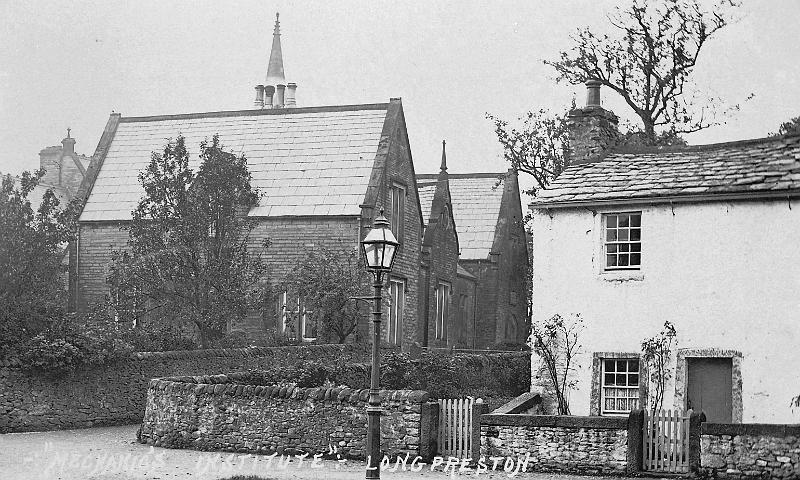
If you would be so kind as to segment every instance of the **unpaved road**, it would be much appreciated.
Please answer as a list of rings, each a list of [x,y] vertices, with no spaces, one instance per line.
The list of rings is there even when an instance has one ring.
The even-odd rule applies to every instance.
[[[236,475],[256,475],[271,479],[312,479],[339,480],[364,479],[364,463],[355,461],[339,462],[331,460],[319,462],[312,467],[312,462],[294,459],[291,463],[279,465],[266,456],[205,452],[148,447],[135,441],[137,426],[127,426],[30,433],[0,434],[0,480],[83,480],[96,479],[139,480],[170,479],[215,480]],[[418,480],[422,478],[444,480],[453,476],[441,472],[441,467],[432,473],[428,465],[417,472],[405,471],[382,471],[382,478],[390,480]],[[472,472],[453,475],[462,480],[471,478],[500,480],[509,477],[504,471],[479,473]],[[511,477],[524,480],[543,479],[574,480],[591,477],[522,473]]]

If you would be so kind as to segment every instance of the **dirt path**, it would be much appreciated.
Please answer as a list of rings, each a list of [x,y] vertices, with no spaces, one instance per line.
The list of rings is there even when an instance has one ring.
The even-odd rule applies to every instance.
[[[148,447],[135,441],[137,426],[123,426],[74,430],[10,434],[0,435],[0,480],[78,480],[101,479],[136,480],[174,479],[215,480],[236,475],[256,475],[272,479],[314,479],[337,480],[363,479],[365,474],[363,462],[320,461],[313,465],[311,461],[294,459],[291,463],[278,465],[277,460],[271,460],[266,456],[205,452]],[[417,472],[408,471],[382,472],[382,478],[392,480],[407,480],[425,478],[444,480],[452,475],[441,473],[442,466],[433,473],[428,464]],[[530,480],[535,479],[573,480],[586,477],[537,474],[517,474],[511,478]],[[495,479],[509,478],[505,472],[487,472],[479,475],[473,472],[454,475],[463,480],[470,478]]]

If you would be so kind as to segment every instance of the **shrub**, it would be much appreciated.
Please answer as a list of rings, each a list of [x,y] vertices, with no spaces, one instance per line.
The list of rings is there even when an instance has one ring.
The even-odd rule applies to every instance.
[[[19,355],[23,368],[31,372],[52,375],[60,375],[69,374],[85,366],[93,366],[106,364],[123,357],[127,357],[134,349],[132,345],[126,341],[106,314],[100,309],[94,309],[84,315],[67,314],[62,317],[54,319],[46,330],[37,335],[24,345]]]

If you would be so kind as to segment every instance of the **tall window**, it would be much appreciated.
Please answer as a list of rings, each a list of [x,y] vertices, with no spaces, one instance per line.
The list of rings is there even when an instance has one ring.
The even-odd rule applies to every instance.
[[[402,339],[402,323],[405,299],[405,281],[401,279],[396,279],[392,278],[389,283],[390,289],[390,297],[389,320],[387,328],[387,343],[394,345],[401,345]]]
[[[317,335],[317,327],[312,310],[307,310],[300,297],[293,298],[289,296],[288,292],[283,292],[278,299],[278,315],[279,321],[278,330],[291,339],[296,339],[300,338],[305,341],[311,341],[316,339]]]
[[[435,331],[436,339],[442,340],[446,340],[447,336],[447,320],[449,316],[450,290],[450,285],[442,282],[440,282],[437,287],[436,292],[436,326]]]
[[[627,213],[621,213],[607,214],[603,216],[604,228],[605,270],[623,270],[640,269],[641,265],[641,212],[631,212]]]
[[[601,414],[624,414],[639,407],[639,359],[602,359],[601,388]]]
[[[391,190],[391,202],[390,227],[396,238],[402,245],[404,237],[404,227],[405,207],[406,189],[401,185],[397,184],[393,184]]]

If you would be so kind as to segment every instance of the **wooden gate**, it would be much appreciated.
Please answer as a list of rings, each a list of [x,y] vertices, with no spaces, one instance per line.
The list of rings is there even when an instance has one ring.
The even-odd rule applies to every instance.
[[[689,473],[689,421],[692,410],[684,412],[668,410],[663,410],[652,412],[645,410],[644,415],[643,450],[643,470],[648,471],[667,473]]]
[[[481,412],[483,404],[482,400],[470,397],[459,399],[438,399],[439,409],[438,448],[438,453],[443,456],[452,456],[462,459],[473,458],[473,448],[480,446],[474,444],[474,440],[477,436],[479,443],[479,435],[474,435],[474,429],[479,434],[480,428],[479,416]]]

